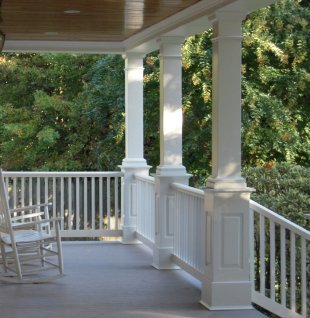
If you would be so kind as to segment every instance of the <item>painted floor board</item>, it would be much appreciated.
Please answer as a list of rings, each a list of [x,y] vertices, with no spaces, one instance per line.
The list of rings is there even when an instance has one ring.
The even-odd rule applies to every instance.
[[[213,318],[263,318],[263,315],[254,310],[232,311],[209,311],[199,304],[200,296],[200,283],[182,270],[170,270],[158,271],[151,266],[152,258],[150,250],[145,245],[123,245],[119,243],[64,243],[63,248],[66,277],[48,284],[18,285],[0,283],[0,318],[7,318],[129,318],[186,318],[190,317]]]

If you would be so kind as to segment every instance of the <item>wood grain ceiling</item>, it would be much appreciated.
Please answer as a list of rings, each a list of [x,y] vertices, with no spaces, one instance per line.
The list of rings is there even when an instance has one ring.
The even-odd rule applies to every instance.
[[[78,41],[122,41],[144,29],[151,26],[180,11],[200,1],[201,0],[0,0],[1,4],[1,8],[0,31],[6,34],[6,40],[55,40]]]

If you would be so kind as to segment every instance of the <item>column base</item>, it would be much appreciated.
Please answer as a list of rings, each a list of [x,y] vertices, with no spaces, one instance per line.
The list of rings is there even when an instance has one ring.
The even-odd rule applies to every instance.
[[[202,298],[200,302],[203,306],[210,310],[234,310],[253,309],[251,302],[251,284],[249,281],[241,282],[212,282],[207,280],[203,282],[202,289]]]
[[[172,248],[159,248],[155,246],[153,250],[153,261],[152,266],[159,270],[176,269],[180,269],[180,267],[176,265],[176,264],[172,262],[172,256],[171,258],[172,252]]]
[[[124,158],[122,162],[122,165],[118,166],[121,168],[150,168],[150,166],[148,166],[146,160],[143,158]]]
[[[167,176],[171,177],[178,176],[187,176],[188,178],[192,175],[188,174],[187,175],[186,169],[184,166],[180,165],[161,165],[156,167],[156,175],[163,176]]]
[[[239,178],[235,177],[237,178],[210,178],[207,180],[207,184],[206,187],[212,189],[216,190],[220,190],[233,189],[242,190],[247,188],[246,185],[245,179],[241,177]]]
[[[127,226],[123,226],[123,234],[121,242],[123,244],[142,244],[136,237],[136,229],[135,227]]]

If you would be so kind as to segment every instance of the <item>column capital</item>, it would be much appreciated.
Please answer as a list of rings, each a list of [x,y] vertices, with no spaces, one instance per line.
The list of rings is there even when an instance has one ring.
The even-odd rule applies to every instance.
[[[229,11],[219,10],[221,11],[217,11],[208,17],[209,21],[210,21],[213,23],[217,21],[239,21],[241,22],[246,18],[247,14],[245,11]]]
[[[241,42],[242,38],[242,21],[246,16],[246,12],[228,11],[218,11],[213,15],[209,17],[210,20],[213,24],[213,31],[212,42],[217,41],[222,39],[229,40],[236,40]]]
[[[181,36],[160,36],[162,37],[158,38],[157,42],[160,44],[182,45],[185,40],[185,37]]]
[[[142,70],[142,72],[144,68],[143,65],[143,59],[145,55],[138,53],[127,53],[129,54],[124,54],[123,57],[125,60],[125,70],[133,69]]]
[[[158,42],[160,46],[160,57],[171,58],[180,58],[180,60],[182,56],[181,53],[181,48],[184,41],[184,37],[172,36],[164,36],[160,38],[159,37]]]
[[[123,59],[143,59],[146,55],[146,53],[136,52],[124,52],[126,53],[122,54]]]

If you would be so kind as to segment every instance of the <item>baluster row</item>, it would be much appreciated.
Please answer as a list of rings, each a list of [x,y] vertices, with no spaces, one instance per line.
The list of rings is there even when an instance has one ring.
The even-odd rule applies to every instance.
[[[119,202],[120,198],[120,181],[121,175],[97,177],[62,176],[55,176],[39,176],[34,177],[30,176],[21,176],[5,177],[5,181],[9,196],[9,203],[11,208],[27,205],[39,204],[47,202],[52,202],[52,206],[50,212],[52,217],[61,216],[62,218],[61,227],[62,231],[75,232],[82,230],[119,230],[120,226],[120,219],[121,214],[119,210],[120,206]]]
[[[254,231],[250,231],[254,244],[251,244],[251,262],[252,266],[251,271],[251,275],[254,291],[259,292],[261,296],[265,297],[287,309],[301,317],[307,317],[307,282],[309,271],[306,264],[309,264],[309,253],[310,249],[309,242],[309,232],[297,226],[295,231],[291,222],[286,225],[284,219],[280,217],[278,223],[273,217],[269,217],[261,213],[251,210],[251,220]]]

